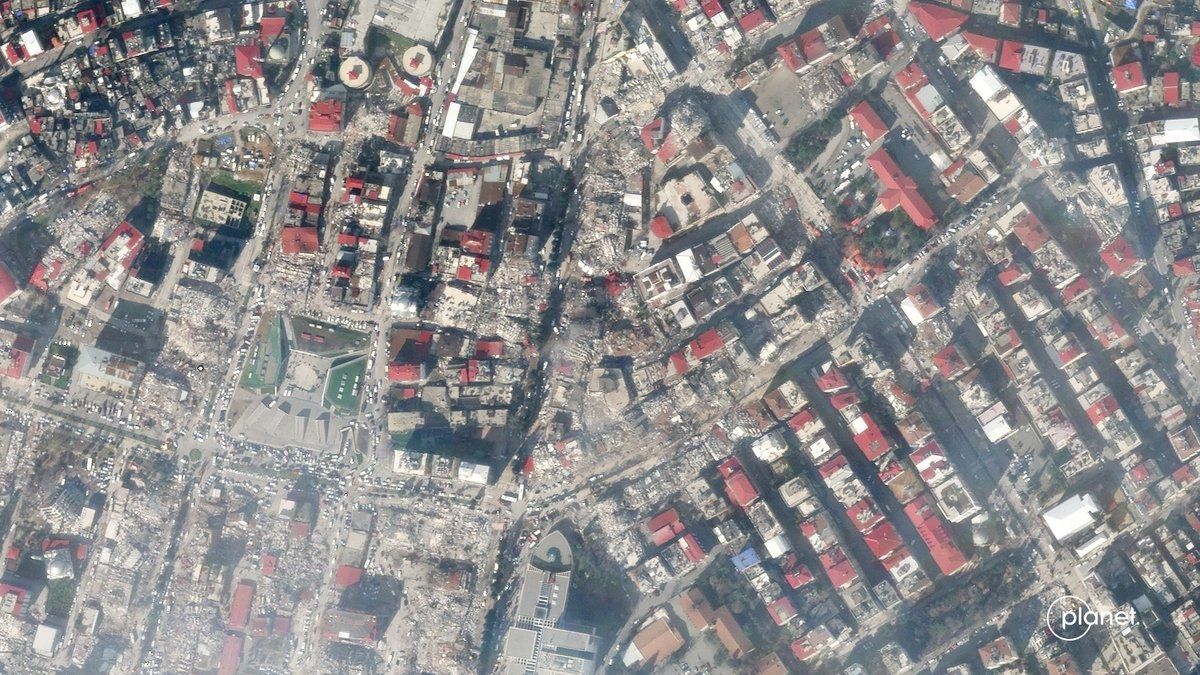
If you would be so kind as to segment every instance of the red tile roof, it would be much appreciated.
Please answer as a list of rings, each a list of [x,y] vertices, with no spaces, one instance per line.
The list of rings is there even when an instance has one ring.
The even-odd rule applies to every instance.
[[[999,22],[1013,26],[1019,26],[1022,6],[1019,2],[1003,2],[1000,6],[1000,10]]]
[[[1120,409],[1115,395],[1109,394],[1088,407],[1086,412],[1093,425],[1098,424]]]
[[[492,340],[479,340],[476,344],[475,358],[498,358],[503,355],[505,344],[502,339],[496,339]]]
[[[662,142],[665,137],[666,132],[665,121],[663,117],[657,117],[642,128],[640,134],[641,140],[648,151],[654,152]]]
[[[873,500],[868,497],[865,497],[856,503],[847,508],[845,512],[852,525],[860,532],[864,532],[868,531],[883,520],[883,515],[879,510]]]
[[[1126,274],[1141,262],[1124,236],[1119,236],[1102,248],[1100,252],[1101,258],[1114,275],[1122,276]]]
[[[823,480],[827,481],[832,477],[837,474],[848,466],[848,462],[843,454],[838,454],[817,468]]]
[[[8,349],[8,367],[0,373],[11,378],[20,378],[26,371],[26,366],[31,358],[34,345],[32,339],[26,335],[17,335]]]
[[[909,10],[918,20],[933,41],[940,41],[949,35],[965,23],[969,14],[945,6],[919,0],[912,0],[908,6]]]
[[[83,34],[88,34],[93,32],[103,25],[103,14],[101,8],[97,7],[81,11],[76,14],[76,18],[77,24]]]
[[[262,60],[262,48],[260,44],[254,43],[234,46],[235,60],[235,70],[238,75],[257,79],[263,77]]]
[[[816,377],[816,384],[821,391],[825,393],[830,393],[835,392],[848,386],[847,382],[842,372],[833,366],[829,370]]]
[[[8,583],[0,583],[0,601],[9,596],[14,596],[14,601],[11,614],[14,616],[20,616],[25,606],[25,603],[28,592],[26,588],[16,585]]]
[[[327,133],[339,132],[342,128],[343,120],[343,106],[340,101],[329,99],[312,103],[309,113],[309,127],[311,131]]]
[[[791,588],[799,588],[813,581],[814,576],[806,565],[799,563],[798,558],[794,552],[789,552],[784,558],[782,565],[785,579]]]
[[[757,8],[739,18],[738,22],[741,29],[744,33],[749,33],[761,27],[768,22],[764,12],[761,8]]]
[[[1165,104],[1172,105],[1179,103],[1180,99],[1180,76],[1178,72],[1172,71],[1163,74],[1163,99]]]
[[[968,31],[964,31],[962,35],[966,43],[983,59],[988,62],[994,62],[999,48],[999,40],[995,38]]]
[[[424,369],[422,364],[418,363],[388,363],[387,377],[390,382],[399,383],[417,383],[424,379]]]
[[[868,163],[885,188],[878,198],[885,208],[891,210],[900,206],[916,226],[924,230],[930,230],[939,220],[917,188],[915,181],[900,169],[888,152],[881,148],[868,157]]]
[[[1022,280],[1026,274],[1024,269],[1015,263],[1011,263],[998,272],[998,281],[1005,286],[1009,286]]]
[[[1079,278],[1069,283],[1066,287],[1062,289],[1062,302],[1069,304],[1076,298],[1092,289],[1092,283],[1084,276],[1080,276]]]
[[[739,461],[735,458],[729,458],[719,465],[719,470],[724,478],[725,488],[725,493],[732,503],[743,509],[757,501],[759,494],[743,470]]]
[[[680,139],[675,133],[672,132],[667,134],[662,144],[658,149],[656,153],[657,158],[664,164],[669,164],[679,155],[683,148]]]
[[[0,262],[0,303],[4,302],[10,297],[17,292],[18,288],[16,281],[8,271],[4,264]]]
[[[942,308],[924,283],[918,283],[909,289],[906,295],[916,309],[922,320],[927,319],[937,314]]]
[[[363,571],[361,567],[345,564],[341,564],[337,570],[335,576],[335,585],[340,588],[346,588],[356,585],[361,579]]]
[[[697,540],[693,534],[689,533],[678,539],[677,544],[684,554],[691,562],[696,563],[700,562],[705,558],[706,552]]]
[[[927,495],[923,495],[904,507],[907,515],[913,523],[942,574],[952,575],[966,565],[966,559],[953,541],[942,519],[930,503]]]
[[[901,43],[901,39],[895,30],[890,29],[870,39],[871,43],[884,59],[889,58],[893,52]]]
[[[694,358],[703,359],[708,357],[722,349],[725,345],[723,340],[719,334],[715,329],[708,329],[696,337],[690,344]]]
[[[1022,55],[1025,45],[1019,41],[1009,40],[1005,40],[1001,46],[1001,51],[998,65],[1000,68],[1014,72],[1019,72],[1021,65],[1021,61]]]
[[[651,218],[649,228],[652,234],[656,237],[663,240],[667,239],[674,234],[674,230],[666,216],[660,213]]]
[[[809,63],[819,60],[826,56],[831,52],[819,29],[815,28],[800,35],[797,41],[797,43],[805,60]]]
[[[767,605],[767,610],[773,621],[780,626],[784,625],[791,621],[798,614],[790,600],[785,596],[781,596]]]
[[[260,21],[260,26],[259,39],[261,44],[266,45],[270,45],[284,30],[286,22],[286,17],[279,15],[263,16]]]
[[[218,675],[235,675],[241,662],[241,656],[243,648],[243,637],[238,635],[230,634],[226,634],[223,640],[218,669]]]
[[[806,427],[816,419],[815,415],[811,410],[806,408],[797,413],[790,418],[787,423],[789,427],[794,431],[798,431]]]
[[[858,579],[858,574],[840,546],[835,545],[820,555],[820,560],[833,586],[840,589],[849,585]]]
[[[862,101],[850,109],[850,114],[854,122],[872,143],[887,133],[888,127],[882,120],[871,105],[866,101]]]
[[[903,547],[903,543],[894,526],[889,522],[883,522],[865,534],[863,539],[877,560],[883,560],[897,550]]]
[[[895,74],[895,79],[898,85],[904,90],[908,90],[921,87],[928,83],[928,79],[923,70],[917,62],[913,61],[900,71]]]
[[[681,350],[673,353],[669,357],[669,362],[677,375],[682,375],[689,371],[689,366],[686,357]]]
[[[1050,240],[1050,236],[1038,218],[1032,212],[1028,212],[1013,225],[1013,232],[1029,252],[1036,252]]]
[[[240,581],[235,589],[231,605],[227,625],[230,630],[244,630],[248,623],[252,603],[255,591],[254,585],[246,581]]]
[[[866,426],[863,430],[854,434],[854,441],[869,461],[873,461],[884,455],[891,449],[892,445],[884,435],[878,425],[869,414],[864,413],[859,419]]]
[[[841,411],[849,407],[859,404],[861,400],[857,392],[850,390],[835,393],[830,396],[830,403],[836,410]]]
[[[650,532],[653,543],[657,546],[665,545],[686,530],[679,519],[679,515],[676,509],[670,508],[647,521],[647,528]]]
[[[799,661],[804,662],[816,655],[819,651],[812,644],[807,635],[793,641],[790,646],[790,650],[795,658]]]
[[[792,71],[796,71],[804,67],[806,63],[799,50],[799,46],[797,41],[787,41],[777,46],[776,51],[785,66]]]
[[[785,579],[792,588],[799,588],[810,583],[814,580],[814,576],[806,565],[801,564],[795,568],[785,571],[784,575]]]
[[[319,249],[319,242],[318,231],[316,227],[283,227],[281,234],[282,249],[285,254],[292,255],[304,253],[316,253]]]
[[[961,353],[955,345],[951,344],[934,354],[932,358],[934,364],[944,378],[951,379],[956,377],[966,370],[968,366]]]
[[[1112,78],[1118,93],[1121,94],[1136,90],[1146,86],[1146,81],[1144,72],[1141,62],[1136,61],[1112,68]]]

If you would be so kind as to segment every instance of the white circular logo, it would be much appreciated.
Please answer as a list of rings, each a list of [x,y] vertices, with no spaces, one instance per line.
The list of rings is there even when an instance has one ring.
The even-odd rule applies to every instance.
[[[1066,642],[1076,641],[1086,636],[1092,626],[1092,621],[1084,621],[1083,617],[1091,614],[1090,608],[1084,600],[1076,596],[1070,595],[1065,595],[1053,601],[1047,608],[1045,616],[1048,630],[1057,638]],[[1069,602],[1075,603],[1075,607],[1063,607],[1056,618],[1054,609],[1058,606]],[[1067,636],[1074,631],[1082,627],[1082,632],[1072,637]]]

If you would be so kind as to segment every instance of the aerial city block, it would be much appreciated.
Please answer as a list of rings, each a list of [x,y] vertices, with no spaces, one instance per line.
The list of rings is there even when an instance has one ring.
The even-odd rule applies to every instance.
[[[6,0],[0,15],[0,672],[21,674],[828,675],[1189,675],[1200,668],[1200,2],[1184,0]]]

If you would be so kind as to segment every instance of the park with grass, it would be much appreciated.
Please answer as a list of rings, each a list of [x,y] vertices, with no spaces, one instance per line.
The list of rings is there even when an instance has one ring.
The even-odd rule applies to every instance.
[[[268,394],[276,392],[284,374],[284,366],[287,350],[280,317],[273,317],[260,329],[258,338],[252,346],[245,363],[239,385],[249,391],[261,394]]]
[[[366,356],[360,355],[345,358],[334,362],[330,368],[326,384],[323,403],[325,407],[343,414],[350,414],[356,412],[360,406],[360,393],[366,377]]]

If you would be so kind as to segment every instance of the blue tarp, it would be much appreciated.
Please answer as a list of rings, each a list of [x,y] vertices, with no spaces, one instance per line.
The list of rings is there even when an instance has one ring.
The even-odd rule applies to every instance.
[[[755,550],[752,546],[749,546],[739,553],[732,557],[732,562],[739,571],[743,571],[760,562],[760,558]]]

